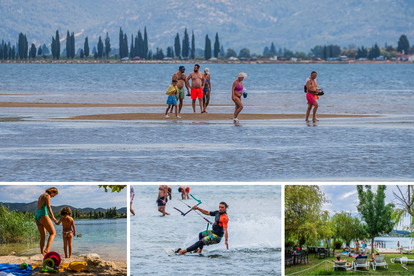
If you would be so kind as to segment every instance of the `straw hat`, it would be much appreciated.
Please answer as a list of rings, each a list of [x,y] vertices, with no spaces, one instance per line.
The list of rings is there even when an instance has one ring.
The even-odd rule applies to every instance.
[[[238,73],[240,74],[234,78],[244,77],[242,78],[247,78],[248,75],[246,73],[240,72],[242,73]]]
[[[204,71],[204,73],[209,74],[210,74],[210,72],[209,68],[205,68]]]

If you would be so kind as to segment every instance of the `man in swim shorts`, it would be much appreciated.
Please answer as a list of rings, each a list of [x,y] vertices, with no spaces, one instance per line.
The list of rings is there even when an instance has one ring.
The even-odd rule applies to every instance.
[[[168,200],[168,195],[171,201],[171,187],[170,187],[167,185],[160,185],[159,187],[159,191],[158,196],[156,201],[158,205],[158,211],[162,213],[161,217],[162,217],[166,215],[170,215],[169,213],[165,212],[165,207]]]
[[[180,70],[177,72],[172,76],[172,80],[177,80],[177,85],[178,91],[177,98],[179,101],[178,109],[178,113],[180,113],[183,105],[183,100],[185,96],[184,86],[184,84],[186,88],[188,93],[190,93],[189,89],[189,85],[186,78],[187,78],[186,74],[183,72],[185,72],[185,68],[184,66],[180,66],[179,69]]]
[[[198,248],[197,253],[201,253],[204,246],[205,245],[219,244],[223,236],[225,237],[225,245],[228,250],[228,233],[227,229],[228,221],[229,220],[226,213],[228,206],[225,202],[220,202],[218,211],[212,211],[210,212],[202,209],[197,206],[193,206],[192,210],[198,210],[202,213],[206,215],[214,216],[215,220],[211,230],[204,231],[199,233],[199,240],[194,244],[186,249],[177,249],[176,253],[178,253],[181,255],[185,254],[185,253],[194,251]]]
[[[185,185],[180,185],[182,186],[179,186],[178,191],[181,193],[182,199],[183,200],[187,199],[185,198],[189,199],[189,195],[190,189],[189,187]]]
[[[306,120],[307,122],[312,108],[313,106],[313,122],[319,121],[316,118],[316,112],[318,108],[318,104],[315,97],[320,91],[320,89],[317,89],[317,85],[315,80],[317,76],[317,74],[314,70],[306,84],[306,92],[307,90],[306,97],[308,106],[306,114]]]
[[[191,90],[191,96],[192,102],[193,112],[196,113],[195,109],[195,105],[196,99],[198,99],[200,107],[200,112],[203,112],[203,105],[202,101],[203,97],[204,75],[199,71],[200,66],[196,63],[194,67],[194,72],[190,73],[187,79],[188,84],[190,79],[191,79],[191,85],[189,85],[189,86]]]

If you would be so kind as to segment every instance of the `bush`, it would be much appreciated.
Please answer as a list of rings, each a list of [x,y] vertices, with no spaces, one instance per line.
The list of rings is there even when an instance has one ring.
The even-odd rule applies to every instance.
[[[0,243],[17,242],[26,242],[30,240],[38,238],[40,235],[34,220],[35,214],[28,213],[9,211],[9,208],[0,204]]]

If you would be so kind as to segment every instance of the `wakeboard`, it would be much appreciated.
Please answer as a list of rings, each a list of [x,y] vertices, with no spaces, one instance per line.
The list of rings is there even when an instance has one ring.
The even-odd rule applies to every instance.
[[[177,252],[176,254],[177,248],[176,249],[172,248],[164,248],[164,250],[167,254],[169,256],[180,256]],[[201,253],[197,253],[194,251],[192,252],[188,252],[185,254],[183,255],[200,255]],[[208,252],[208,251],[203,249],[202,253],[209,253]]]

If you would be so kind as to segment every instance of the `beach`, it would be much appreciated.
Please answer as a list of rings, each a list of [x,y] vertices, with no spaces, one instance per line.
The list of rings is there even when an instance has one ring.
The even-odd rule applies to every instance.
[[[127,261],[120,261],[104,260],[100,259],[91,261],[88,262],[87,258],[83,257],[73,257],[75,258],[62,259],[62,263],[69,263],[75,261],[86,261],[88,265],[86,269],[82,272],[75,272],[67,268],[64,272],[59,272],[58,274],[63,276],[72,275],[127,275]],[[25,263],[29,265],[38,264],[42,264],[43,260],[43,256],[39,254],[28,257],[29,256],[16,256],[11,251],[11,255],[7,256],[0,256],[0,263],[5,264],[19,264]],[[37,271],[31,275],[53,275],[53,273],[42,273],[39,271]]]

